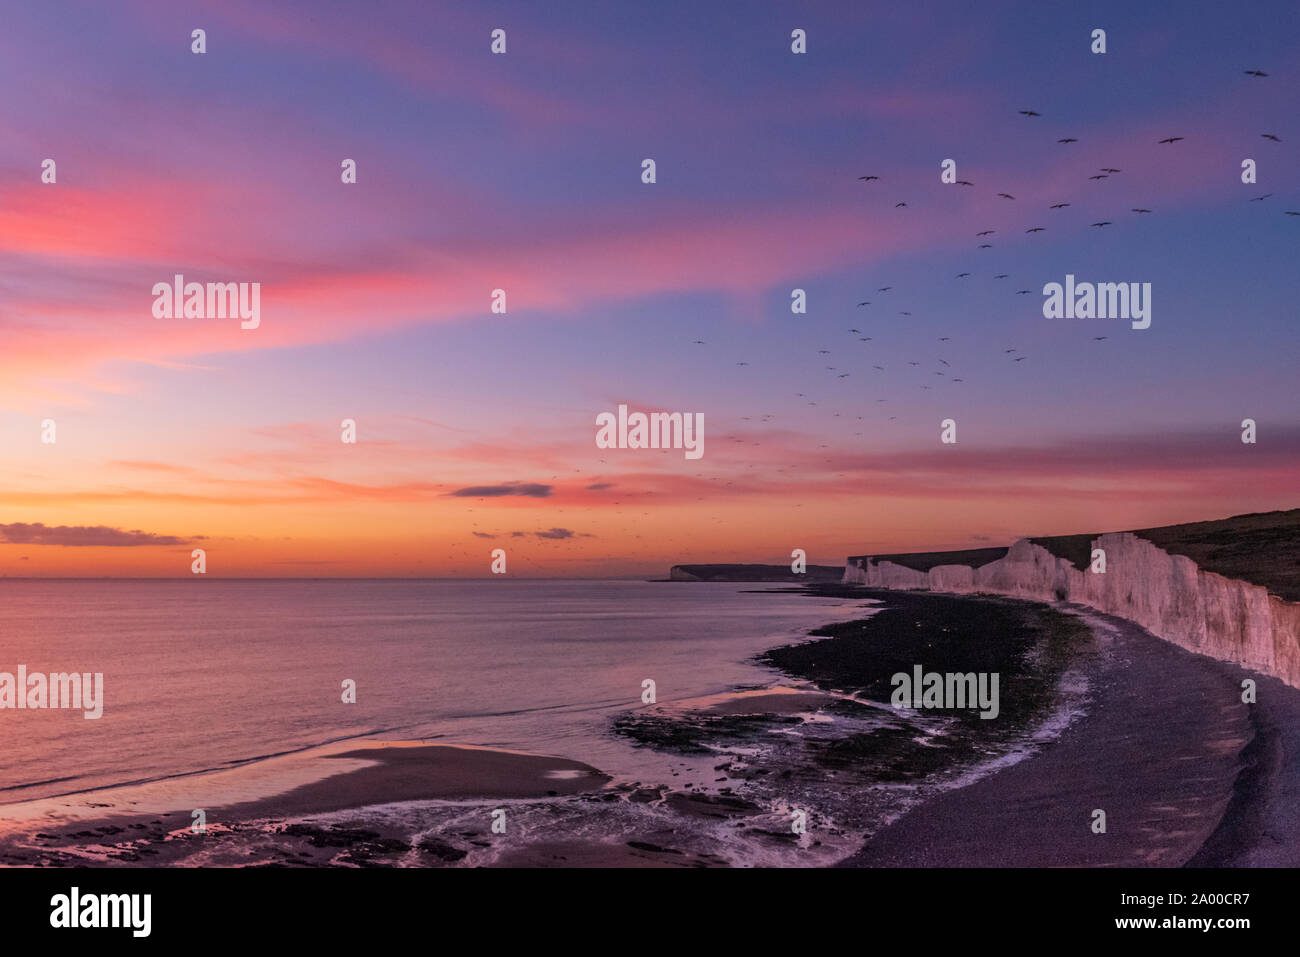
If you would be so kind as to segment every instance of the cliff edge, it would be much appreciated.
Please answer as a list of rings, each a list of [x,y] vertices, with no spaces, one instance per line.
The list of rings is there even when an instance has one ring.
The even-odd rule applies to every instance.
[[[973,553],[951,553],[957,560],[946,564],[933,560],[938,553],[927,553],[924,569],[910,567],[904,554],[878,559],[866,555],[848,558],[842,582],[879,588],[932,590],[958,594],[987,593],[1047,602],[1071,601],[1135,622],[1154,635],[1188,650],[1276,677],[1294,687],[1300,687],[1300,604],[1270,593],[1267,587],[1205,570],[1184,554],[1173,554],[1132,532],[1113,532],[1091,537],[1089,552],[1097,548],[1105,551],[1105,572],[1077,567],[1080,535],[1060,538],[1071,545],[1056,555],[1040,542],[1053,543],[1052,539],[1020,539],[1000,558],[980,564],[962,561]],[[1275,513],[1289,518],[1300,512]]]

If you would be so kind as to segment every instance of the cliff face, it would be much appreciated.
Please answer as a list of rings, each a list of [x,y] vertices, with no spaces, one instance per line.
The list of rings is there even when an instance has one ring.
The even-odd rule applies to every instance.
[[[1295,687],[1300,687],[1300,605],[1270,596],[1265,588],[1200,569],[1190,558],[1171,554],[1128,532],[1097,535],[1092,545],[1106,552],[1106,572],[1083,570],[1026,539],[1016,542],[1002,559],[975,568],[965,565],[938,565],[923,573],[889,561],[876,562],[870,558],[850,558],[846,565],[843,582],[884,588],[933,590],[954,593],[988,593],[1048,602],[1067,599],[1136,622],[1158,637],[1190,650],[1277,677]]]

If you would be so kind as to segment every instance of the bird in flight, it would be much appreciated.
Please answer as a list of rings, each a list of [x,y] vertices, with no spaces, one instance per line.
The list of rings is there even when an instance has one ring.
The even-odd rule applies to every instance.
[[[1009,353],[1017,351],[1015,347],[1008,349],[1004,350],[1004,354],[1009,354]]]
[[[830,354],[830,350],[821,349],[823,350],[819,350],[819,354]]]
[[[957,185],[971,186],[975,185],[972,182],[964,180],[955,181]]]
[[[695,339],[694,344],[705,344],[705,340],[696,340]]]
[[[986,243],[982,243],[984,244],[979,244],[978,248],[982,249],[987,248],[993,248],[992,244]]]
[[[1132,211],[1136,213],[1150,213],[1151,211],[1150,209],[1140,208],[1132,208],[1131,212]]]
[[[965,272],[957,274],[956,278],[962,278],[969,277],[971,274],[968,272]]]
[[[914,366],[918,366],[919,364],[918,362],[912,361],[908,361],[908,364]]]
[[[1032,110],[1020,110],[1019,113],[1026,116],[1039,116],[1042,115]]]
[[[1016,357],[1013,361],[1017,362],[1022,361],[1027,357],[1021,356],[1020,357]]]
[[[1068,203],[1058,203],[1050,206],[1051,209],[1057,209],[1069,207],[1072,204]]]
[[[1094,180],[1101,180],[1099,179],[1109,178],[1107,174],[1098,174],[1089,177],[1089,179]]]
[[[885,367],[878,365],[874,365],[873,368],[879,370],[883,371]]]
[[[1008,278],[1008,274],[998,274],[993,277],[996,279]]]
[[[1180,136],[1178,137],[1170,137],[1157,141],[1161,144],[1167,144],[1174,143],[1180,141],[1185,138]]]
[[[1068,137],[1066,138],[1058,139],[1058,143],[1064,144],[1078,142],[1077,138]]]
[[[951,337],[939,337],[938,341],[949,341]]]
[[[1269,74],[1265,72],[1257,70],[1247,70],[1242,72],[1246,75],[1250,75],[1258,77],[1267,77]]]
[[[1018,293],[1016,294],[1028,294],[1032,291],[1030,290],[1020,290],[1016,292]]]
[[[1250,201],[1262,201],[1267,198],[1271,197],[1273,194],[1265,194],[1261,196],[1252,198]]]
[[[882,287],[877,291],[882,292],[889,291],[893,287]]]
[[[1291,216],[1300,216],[1300,211],[1285,211],[1285,214]]]
[[[855,334],[861,334],[861,330],[853,328],[850,328],[848,331]]]
[[[1275,135],[1267,133],[1264,133],[1260,136],[1275,142],[1280,142],[1280,138]]]
[[[736,364],[739,366],[746,366],[750,363],[746,362],[741,361],[743,362],[737,362]]]
[[[1103,221],[1101,222],[1096,222],[1090,225],[1096,227],[1103,227],[1107,225],[1111,225],[1112,223],[1108,221]]]
[[[994,234],[995,230],[987,230],[976,233],[977,237],[981,237],[989,235]]]
[[[1015,197],[1009,194],[1005,193],[998,193],[997,196],[1011,200],[1015,200]]]
[[[1122,170],[1114,168],[1101,168],[1100,171],[1104,173],[1111,174],[1122,172]]]
[[[906,207],[908,203],[904,202],[900,202],[898,203],[897,203],[895,208],[899,208]]]
[[[1100,336],[1098,337],[1093,337],[1094,341],[1103,341],[1107,339],[1109,337],[1105,336]]]
[[[949,364],[946,360],[940,359],[938,361],[947,367],[950,367],[950,362]]]
[[[872,181],[880,179],[875,175],[866,175],[858,177],[859,180],[864,181]]]
[[[905,311],[900,311],[900,315],[907,317],[911,317],[912,313]]]
[[[869,301],[862,301],[856,305],[860,307],[865,305],[869,305],[872,303]]]
[[[1032,233],[1040,231],[1045,231],[1045,227],[1035,227],[1026,230],[1026,233]]]

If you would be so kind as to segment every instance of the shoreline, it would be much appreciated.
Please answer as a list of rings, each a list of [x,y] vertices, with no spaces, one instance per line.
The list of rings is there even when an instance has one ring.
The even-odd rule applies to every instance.
[[[1111,652],[1096,661],[1090,677],[1095,689],[1089,708],[1056,739],[1022,760],[966,786],[930,797],[870,837],[861,849],[836,864],[841,867],[1295,866],[1300,860],[1300,693],[1277,679],[1183,649],[1122,618],[1075,605],[1079,614],[1107,627],[1114,637]],[[1260,704],[1241,703],[1241,680],[1256,681]],[[1106,834],[1093,833],[1094,810],[1106,811]]]
[[[718,777],[627,783],[573,758],[426,741],[344,740],[240,767],[123,789],[16,804],[0,835],[0,866],[423,866],[592,867],[840,866],[1296,866],[1300,856],[1300,693],[1278,681],[1177,647],[1131,622],[1084,607],[1022,599],[819,585],[803,589],[808,595],[883,601],[862,618],[840,619],[755,656],[774,670],[772,683],[628,712],[649,720],[642,743],[655,749],[715,745]],[[904,659],[945,670],[1002,671],[1005,724],[896,711],[881,705],[881,684]],[[793,842],[784,813],[794,792],[828,816]],[[791,747],[751,762],[746,750],[773,735]],[[1240,703],[1240,681],[1256,680],[1260,704]],[[190,808],[206,809],[207,835],[192,834]],[[1107,833],[1091,833],[1091,812],[1098,807],[1107,813]],[[504,810],[511,822],[509,838],[493,830],[493,813]]]

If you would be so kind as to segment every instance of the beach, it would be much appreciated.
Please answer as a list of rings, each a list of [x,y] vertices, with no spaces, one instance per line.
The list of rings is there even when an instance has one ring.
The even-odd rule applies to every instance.
[[[578,748],[558,734],[547,751],[365,734],[234,765],[11,804],[0,815],[0,865],[659,867],[800,866],[1265,866],[1296,864],[1300,692],[1257,675],[1259,703],[1241,702],[1242,670],[1154,638],[1132,623],[1076,606],[820,585],[800,597],[838,601],[840,619],[755,654],[761,680],[707,693],[610,710],[602,720],[608,745]],[[999,673],[1002,700],[996,721],[981,720],[977,711],[930,712],[890,707],[889,676],[914,666]],[[760,612],[766,599],[789,600],[789,588],[748,597]],[[620,747],[633,756],[615,768],[601,764]],[[1105,811],[1105,833],[1094,832],[1097,810]],[[797,813],[807,820],[802,834],[790,826]]]

